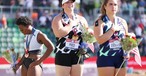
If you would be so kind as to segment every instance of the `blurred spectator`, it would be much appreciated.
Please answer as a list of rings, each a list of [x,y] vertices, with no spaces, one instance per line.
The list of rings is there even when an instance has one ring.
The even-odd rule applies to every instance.
[[[32,8],[33,6],[33,0],[25,0],[25,4],[26,8]]]
[[[129,16],[133,16],[133,11],[134,7],[132,5],[131,1],[127,1],[127,4],[129,12]]]
[[[122,13],[128,15],[129,14],[129,10],[127,2],[124,0],[123,1],[121,5]]]
[[[141,13],[141,16],[140,14],[141,21],[144,27],[143,28],[142,26],[143,32],[145,27],[146,30],[146,14],[145,13]]]
[[[33,22],[33,27],[37,27],[39,23],[38,20],[38,13],[34,11],[33,13],[32,11],[32,17],[31,15]]]
[[[44,11],[44,9],[40,8],[38,8],[38,18],[40,18],[40,15],[41,17]]]
[[[32,11],[32,18],[33,20],[38,19],[38,13],[34,11],[33,13]]]
[[[16,12],[16,16],[15,17],[17,18],[21,16],[26,16],[26,15],[23,9],[18,9]]]
[[[56,8],[58,8],[59,2],[58,0],[51,0],[51,7]]]
[[[138,1],[135,0],[131,1],[132,6],[135,8],[137,8],[138,3],[136,2]]]
[[[10,2],[10,6],[15,6],[16,4],[15,0],[11,0]]]
[[[47,7],[47,1],[46,0],[42,0],[41,3],[42,8],[43,7]]]
[[[135,29],[135,33],[137,38],[141,38],[142,36],[142,30],[140,26],[138,24]]]
[[[58,10],[53,10],[52,15],[52,20],[57,14],[58,16]]]
[[[2,16],[2,20],[1,18],[3,28],[7,28],[7,19],[4,13]]]
[[[18,0],[18,4],[21,6],[24,6],[25,4],[25,0]]]
[[[135,18],[132,16],[131,16],[128,23],[129,23],[129,32],[134,32],[136,30],[134,30],[136,26],[135,22]]]
[[[142,30],[140,26],[138,24],[135,29],[135,34],[137,39],[141,39],[142,37]],[[142,43],[140,43],[138,47],[140,52],[141,55],[142,53]]]
[[[53,18],[52,17],[52,13],[50,11],[47,16],[47,28],[48,26],[51,30],[51,26],[52,22],[51,24]]]
[[[143,48],[142,55],[142,56],[146,56],[146,33],[144,33],[142,43],[143,47],[142,50]]]
[[[14,8],[17,7],[16,4],[16,0],[10,0],[10,8],[11,6],[10,10],[10,14],[12,14],[12,11],[16,11],[18,9]],[[13,9],[12,10],[12,8],[13,8]]]
[[[48,11],[44,11],[46,12],[43,12],[42,16],[40,16],[39,21],[40,23],[40,27],[46,27],[47,25],[47,19]]]
[[[47,5],[50,6],[51,6],[51,4],[52,0],[45,0],[47,1]]]
[[[144,8],[146,4],[144,0],[138,0],[138,9],[140,14],[143,13],[144,13],[145,9],[146,8]]]
[[[93,13],[95,6],[95,1],[93,0],[83,0],[83,3],[84,7],[83,7],[88,15],[91,16],[93,15]]]

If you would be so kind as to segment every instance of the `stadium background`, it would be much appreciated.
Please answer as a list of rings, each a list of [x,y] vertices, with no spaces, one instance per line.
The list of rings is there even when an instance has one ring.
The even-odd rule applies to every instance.
[[[33,26],[38,29],[45,33],[48,37],[54,44],[55,45],[56,40],[51,28],[51,22],[54,16],[58,14],[62,10],[60,6],[61,6],[61,0],[0,0],[0,73],[3,73],[0,76],[4,76],[13,75],[9,67],[10,67],[9,63],[2,57],[2,53],[5,51],[9,50],[10,48],[14,48],[16,52],[19,52],[21,57],[23,53],[23,43],[24,35],[20,32],[15,23],[15,19],[19,17],[20,16],[26,16],[30,17],[33,21]],[[142,56],[142,67],[139,67],[134,61],[133,56],[129,61],[129,68],[127,72],[129,75],[136,74],[139,76],[146,76],[145,72],[146,68],[146,8],[145,10],[146,4],[146,0],[123,0],[119,1],[120,5],[118,15],[119,16],[123,18],[127,21],[129,29],[129,32],[133,32],[138,36],[142,37],[144,39],[143,40],[139,47],[141,58]],[[75,12],[83,16],[87,19],[88,22],[90,27],[92,28],[93,26],[94,21],[97,19],[100,14],[99,9],[100,11],[100,5],[102,0],[77,0],[76,5]],[[95,61],[97,56],[95,56],[90,59],[85,61],[84,70],[85,68],[84,75],[82,76],[89,76],[89,75],[93,76],[97,76]],[[54,60],[54,55],[55,55],[52,51],[52,53],[46,61],[44,61],[44,69],[46,69],[44,72],[44,76],[48,75],[53,76],[55,75],[54,64],[53,66]],[[98,50],[98,43],[95,43],[95,50],[96,48],[95,55],[96,55],[96,51]],[[44,46],[44,50],[41,52],[44,53],[46,48]],[[20,76],[20,71],[18,71],[18,76]],[[90,65],[93,64],[92,66]]]

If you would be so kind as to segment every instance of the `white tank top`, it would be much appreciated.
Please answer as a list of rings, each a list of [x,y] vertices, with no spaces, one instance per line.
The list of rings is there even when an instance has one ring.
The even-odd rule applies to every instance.
[[[29,43],[29,47],[28,51],[38,50],[42,50],[43,48],[43,44],[40,44],[37,40],[37,36],[40,31],[35,29],[34,33],[32,34],[30,34],[26,35],[24,43],[24,47],[27,49]],[[27,47],[26,48],[26,46],[27,46]]]

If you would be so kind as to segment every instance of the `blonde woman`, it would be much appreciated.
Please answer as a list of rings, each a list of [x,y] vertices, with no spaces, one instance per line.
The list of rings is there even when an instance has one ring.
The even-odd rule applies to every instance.
[[[116,16],[116,12],[117,14],[119,3],[118,5],[119,0],[103,0],[102,2],[101,11],[101,15],[95,23],[94,30],[94,34],[97,40],[97,41],[100,45],[100,49],[97,54],[97,64],[98,76],[126,76],[126,61],[120,70],[118,73],[118,70],[124,59],[124,52],[121,46],[120,41],[121,38],[128,34],[128,29],[126,21],[120,17]],[[128,55],[125,57],[127,58],[130,56]],[[117,75],[116,74],[117,72]]]

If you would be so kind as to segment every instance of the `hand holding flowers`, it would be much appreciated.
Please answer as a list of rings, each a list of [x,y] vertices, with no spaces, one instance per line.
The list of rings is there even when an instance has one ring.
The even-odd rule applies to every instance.
[[[94,36],[93,30],[89,28],[83,27],[82,28],[83,34],[82,35],[83,41],[87,43],[92,43],[96,42],[96,40]]]
[[[138,46],[137,42],[136,37],[131,36],[127,35],[126,34],[125,38],[124,38],[121,40],[122,48],[125,52],[131,52],[129,51]]]
[[[139,52],[138,45],[141,43],[142,39],[143,38],[136,39],[135,34],[134,33],[130,33],[130,35],[126,35],[125,38],[124,37],[121,41],[123,50],[125,51],[125,54],[126,52],[128,56],[131,52],[132,53],[136,56],[133,57],[135,57],[135,61],[141,66],[141,58]]]
[[[16,53],[14,50],[14,48],[9,49],[11,50],[7,50],[2,53],[2,56],[5,58],[7,62],[11,64],[11,67],[14,73],[15,75],[16,73],[16,69],[15,69],[17,62],[17,61],[19,57],[19,53]]]
[[[129,56],[130,52],[134,52],[135,56],[135,59],[137,63],[141,66],[141,59],[139,53],[138,46],[142,39],[139,40],[138,38],[137,40],[134,33],[129,33],[129,35],[125,35],[125,37],[121,39],[122,49],[124,50],[125,54],[124,53],[125,58],[120,66],[120,67],[116,73],[116,75],[114,76],[117,76],[119,72],[125,61],[127,61],[127,57],[131,58],[130,57],[130,54]]]
[[[93,30],[85,27],[83,26],[79,29],[82,29],[82,36],[81,34],[83,41],[79,47],[79,51],[77,55],[79,56],[84,55],[85,58],[88,58],[92,56],[93,54],[92,50],[93,51],[94,51],[93,47],[94,49],[93,43],[97,41],[96,40],[93,33]],[[93,44],[91,45],[89,46],[89,44]],[[87,48],[89,47],[90,49]]]
[[[133,48],[137,47],[141,41],[140,39],[136,39],[135,35],[132,33],[128,35],[125,35],[125,37],[121,39],[122,49],[127,53],[131,52]]]

